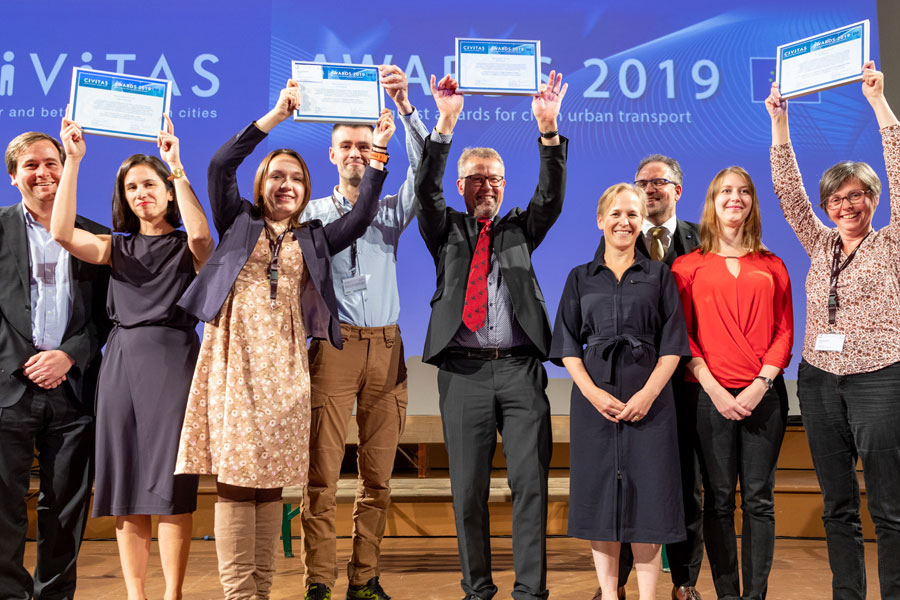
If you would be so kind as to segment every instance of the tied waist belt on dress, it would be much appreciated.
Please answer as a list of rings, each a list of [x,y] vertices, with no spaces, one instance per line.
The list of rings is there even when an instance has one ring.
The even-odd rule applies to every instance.
[[[602,378],[605,383],[611,384],[613,372],[613,355],[619,349],[630,348],[633,358],[637,361],[642,360],[646,353],[644,345],[652,346],[655,342],[654,336],[645,334],[621,334],[614,337],[599,335],[593,335],[588,337],[586,346],[591,347],[598,347],[602,359]]]
[[[531,356],[530,357],[540,358],[539,352],[532,346],[524,345],[505,349],[501,348],[475,348],[449,347],[445,349],[446,355],[450,357],[484,360],[493,360],[511,357]]]

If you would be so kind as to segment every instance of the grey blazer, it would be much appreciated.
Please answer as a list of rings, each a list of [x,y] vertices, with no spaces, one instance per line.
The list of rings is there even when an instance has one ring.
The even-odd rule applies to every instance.
[[[442,353],[461,325],[467,279],[478,233],[476,218],[470,215],[447,207],[442,190],[442,181],[450,146],[427,139],[416,181],[416,214],[421,234],[436,263],[437,286],[431,302],[432,312],[426,336],[423,361],[440,365]],[[542,241],[561,212],[565,194],[566,176],[567,138],[563,138],[560,146],[540,146],[540,170],[537,188],[526,209],[516,207],[493,223],[493,250],[499,262],[500,271],[509,290],[516,319],[540,355],[545,358],[549,352],[551,329],[544,298],[531,264],[531,254]]]
[[[21,204],[17,204],[0,208],[0,308],[0,408],[15,405],[31,384],[22,371],[22,364],[38,351],[33,344],[31,314],[29,250]],[[108,266],[85,263],[72,257],[71,266],[73,301],[72,312],[60,348],[75,361],[64,383],[75,399],[93,412],[94,394],[100,361],[100,352],[110,328],[105,306],[109,275]],[[109,234],[109,229],[78,215],[75,222],[76,227],[98,234]]]
[[[236,170],[242,162],[267,135],[252,123],[228,141],[213,155],[208,171],[208,190],[214,223],[220,237],[217,249],[178,302],[178,306],[205,322],[212,321],[220,311],[239,273],[250,256],[263,230],[265,220],[252,204],[240,196],[236,179]],[[367,167],[360,185],[360,194],[354,209],[341,218],[325,226],[318,220],[313,220],[292,231],[301,248],[305,265],[309,272],[310,284],[300,291],[301,309],[307,336],[328,339],[337,349],[342,347],[337,304],[332,282],[331,257],[348,246],[365,232],[377,213],[380,192],[388,170],[380,171]]]

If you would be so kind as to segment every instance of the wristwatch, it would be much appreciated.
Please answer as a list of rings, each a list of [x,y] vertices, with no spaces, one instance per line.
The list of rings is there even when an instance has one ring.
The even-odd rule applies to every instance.
[[[763,381],[767,388],[767,389],[771,389],[774,385],[774,381],[771,379],[767,377],[763,376],[759,375],[761,376],[757,376],[753,379],[757,380],[756,379]]]

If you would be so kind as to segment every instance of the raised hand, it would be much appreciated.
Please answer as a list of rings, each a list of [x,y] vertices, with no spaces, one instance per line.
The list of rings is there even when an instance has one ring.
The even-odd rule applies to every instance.
[[[870,101],[884,96],[884,74],[876,69],[874,61],[867,61],[863,67],[862,93]]]
[[[400,114],[405,115],[411,114],[413,110],[413,105],[409,102],[408,89],[408,80],[406,74],[397,65],[382,65],[378,66],[381,83],[383,88],[396,105]]]
[[[765,103],[766,108],[771,118],[776,119],[786,117],[788,108],[788,101],[782,98],[780,92],[778,82],[773,82],[771,88],[769,96],[766,98]]]
[[[60,138],[64,147],[67,158],[79,159],[83,157],[86,150],[86,146],[83,133],[80,127],[73,121],[64,116],[61,123]]]
[[[167,124],[166,131],[160,131],[158,135],[157,144],[160,150],[160,157],[171,169],[182,168],[183,166],[180,159],[179,139],[174,134],[174,126],[168,115],[164,115]]]
[[[437,108],[440,113],[437,129],[440,133],[451,133],[462,111],[464,103],[464,97],[458,90],[459,85],[457,81],[446,74],[437,84],[435,76],[431,75],[430,82],[431,92]]]
[[[373,133],[373,145],[386,148],[396,129],[396,127],[391,109],[383,108]]]
[[[286,84],[286,87],[282,89],[276,102],[272,109],[262,117],[256,121],[256,126],[262,131],[268,133],[276,125],[291,117],[294,111],[300,106],[301,100],[301,96],[298,83],[294,79],[289,79]]]
[[[532,111],[542,132],[557,130],[557,118],[559,114],[562,100],[567,92],[568,83],[562,84],[562,74],[552,70],[549,75],[547,83],[541,83],[538,94],[533,97],[532,106]]]

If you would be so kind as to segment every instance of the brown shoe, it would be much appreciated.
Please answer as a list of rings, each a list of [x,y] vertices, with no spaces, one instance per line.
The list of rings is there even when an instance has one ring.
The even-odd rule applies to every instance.
[[[617,600],[625,600],[626,596],[625,587],[620,585],[617,589]],[[592,600],[600,600],[602,595],[602,591],[599,586]]]
[[[672,596],[672,600],[703,600],[700,594],[694,586],[680,586],[678,587],[673,587]]]

